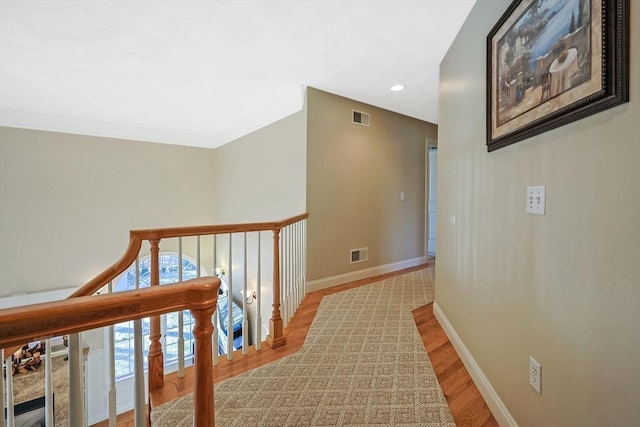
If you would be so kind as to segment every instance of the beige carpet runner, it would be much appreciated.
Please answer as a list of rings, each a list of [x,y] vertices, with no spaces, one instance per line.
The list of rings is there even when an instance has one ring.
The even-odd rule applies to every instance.
[[[216,426],[359,426],[382,425],[405,426],[456,426],[433,371],[411,313],[414,309],[433,301],[432,270],[427,269],[324,297],[305,342],[300,352],[220,383],[215,388]],[[156,408],[152,413],[153,426],[192,426],[192,394]]]

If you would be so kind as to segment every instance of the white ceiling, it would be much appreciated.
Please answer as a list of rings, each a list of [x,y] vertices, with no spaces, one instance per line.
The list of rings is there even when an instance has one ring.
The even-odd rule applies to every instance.
[[[205,147],[217,147],[302,109],[304,86],[310,86],[420,119],[437,123],[438,66],[475,0],[356,1],[30,1],[0,0],[0,125]],[[390,92],[389,87],[399,82],[407,86],[403,92]]]

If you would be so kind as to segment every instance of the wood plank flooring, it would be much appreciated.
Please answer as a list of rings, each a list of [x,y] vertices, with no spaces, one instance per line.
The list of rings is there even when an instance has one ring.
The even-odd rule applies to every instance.
[[[435,373],[449,406],[457,426],[492,427],[499,426],[448,338],[438,322],[433,312],[433,303],[412,311],[413,315]]]
[[[498,426],[489,409],[434,315],[432,305],[430,304],[412,312],[422,339],[457,426],[489,427]],[[220,359],[218,366],[214,367],[214,382],[217,383],[296,352],[301,348],[321,301],[324,296],[372,283],[390,277],[425,268],[427,264],[382,275],[307,294],[295,315],[285,330],[286,346],[272,349],[264,344],[259,352],[252,346],[245,357],[240,351],[235,352],[231,363],[225,358]],[[152,392],[150,398],[153,407],[190,393],[193,387],[193,369],[185,369],[185,378],[178,378],[176,373],[165,376],[165,388]],[[133,426],[132,415],[122,414],[118,419],[118,426]],[[108,425],[100,422],[99,427]]]

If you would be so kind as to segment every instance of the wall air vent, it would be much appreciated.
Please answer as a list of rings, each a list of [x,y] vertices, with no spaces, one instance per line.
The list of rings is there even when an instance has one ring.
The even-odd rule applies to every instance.
[[[361,112],[356,110],[352,110],[352,123],[360,125],[369,127],[370,123],[370,117],[369,113]]]
[[[368,248],[361,248],[357,249],[352,249],[350,252],[350,264],[354,264],[356,263],[368,261]]]

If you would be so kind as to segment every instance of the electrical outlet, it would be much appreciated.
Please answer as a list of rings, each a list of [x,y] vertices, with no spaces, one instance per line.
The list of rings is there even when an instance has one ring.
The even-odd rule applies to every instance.
[[[531,186],[527,188],[527,213],[535,214],[540,215],[545,215],[545,200],[546,196],[545,191],[545,186]]]
[[[529,363],[529,382],[532,387],[536,390],[538,394],[541,394],[541,366],[534,358],[530,356]]]

